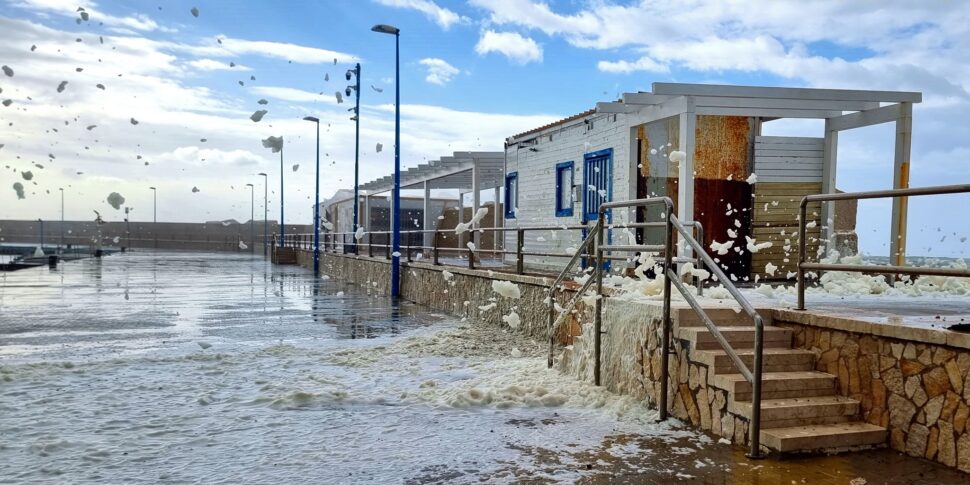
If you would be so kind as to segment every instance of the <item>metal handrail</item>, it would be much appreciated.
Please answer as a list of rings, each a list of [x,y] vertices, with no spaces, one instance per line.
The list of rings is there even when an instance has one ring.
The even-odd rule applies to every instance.
[[[598,233],[602,223],[601,221],[597,221],[593,228],[588,234],[549,288],[548,292],[549,308],[549,323],[548,327],[549,335],[549,353],[547,362],[547,366],[551,368],[553,364],[553,355],[554,353],[556,329],[564,317],[556,318],[555,301],[556,293],[565,277],[573,267],[580,259],[582,254],[588,249],[594,239],[594,235]],[[559,314],[564,315],[568,314],[579,300],[579,298],[591,285],[593,278],[589,278],[577,294]]]
[[[515,274],[525,274],[525,256],[552,258],[571,258],[572,253],[525,251],[525,233],[531,231],[558,231],[589,230],[591,225],[582,225],[554,225],[484,228],[469,229],[470,232],[494,232],[498,233],[517,232],[514,250],[507,249],[504,238],[494,235],[493,249],[477,248],[473,249],[464,246],[448,247],[440,247],[439,236],[452,234],[455,229],[417,229],[400,231],[405,238],[401,247],[403,256],[412,261],[411,255],[414,250],[426,251],[430,250],[433,264],[440,265],[439,252],[468,253],[467,262],[469,269],[475,269],[475,258],[477,254],[503,255],[515,255]],[[322,234],[320,246],[321,250],[337,253],[345,253],[359,254],[359,245],[366,245],[368,256],[373,256],[373,248],[383,248],[386,258],[390,259],[390,236],[393,231],[366,231],[367,239],[366,243],[358,243],[353,232],[327,232]],[[308,233],[286,234],[285,241],[290,241],[290,246],[308,249],[312,249],[308,242],[312,234]],[[666,222],[645,222],[641,223],[624,223],[607,226],[608,229],[626,228],[635,229],[666,226]],[[413,235],[433,234],[433,246],[412,244]],[[686,223],[693,227],[698,239],[703,240],[703,227],[699,222],[694,221]],[[695,273],[694,280],[699,295],[703,295],[703,283]],[[385,235],[388,239],[383,243],[377,243],[371,238],[375,235]],[[609,260],[624,261],[630,258],[616,256],[606,256]],[[644,245],[637,250],[657,250],[657,248]],[[697,259],[689,261],[697,264],[703,270],[703,263]],[[338,248],[337,237],[341,240]],[[460,233],[459,238],[465,233]]]
[[[906,197],[913,196],[970,193],[970,184],[960,184],[956,185],[936,186],[886,190],[821,194],[814,194],[803,197],[800,204],[799,233],[799,246],[797,272],[797,310],[805,310],[805,291],[806,287],[805,270],[823,270],[868,273],[970,277],[970,270],[951,268],[929,268],[893,265],[864,265],[813,263],[807,262],[807,203],[812,202]]]

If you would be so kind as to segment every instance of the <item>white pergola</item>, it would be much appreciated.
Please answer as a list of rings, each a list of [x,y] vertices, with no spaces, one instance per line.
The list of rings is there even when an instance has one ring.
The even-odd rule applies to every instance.
[[[494,227],[499,227],[502,217],[497,209],[500,198],[500,189],[504,184],[505,169],[504,152],[454,152],[452,156],[447,156],[407,169],[401,173],[400,182],[402,190],[424,189],[424,213],[423,228],[428,229],[433,227],[429,204],[431,199],[430,190],[435,189],[457,189],[459,194],[459,217],[464,223],[464,194],[472,193],[472,215],[476,213],[481,205],[480,196],[482,190],[494,189],[495,202]],[[394,183],[393,174],[360,185],[365,207],[363,221],[369,224],[370,198],[378,194],[392,191]],[[425,234],[424,246],[431,246],[430,234]],[[479,232],[473,232],[476,246],[480,237]],[[365,226],[365,230],[371,230]]]
[[[907,188],[909,184],[913,104],[921,102],[922,94],[918,92],[766,87],[675,83],[652,83],[652,92],[625,93],[619,102],[597,103],[597,113],[626,113],[631,127],[675,116],[679,117],[679,148],[687,157],[679,166],[678,201],[678,217],[683,221],[692,221],[694,209],[694,159],[696,116],[704,115],[759,117],[764,121],[786,118],[825,119],[822,188],[823,193],[835,193],[838,135],[840,131],[891,122],[896,123],[893,189]],[[902,265],[905,255],[907,203],[906,198],[894,198],[892,208],[890,254],[891,264]],[[825,203],[823,210],[823,239],[831,243],[829,225],[834,216],[834,203]],[[680,244],[681,252],[689,251],[689,245]]]

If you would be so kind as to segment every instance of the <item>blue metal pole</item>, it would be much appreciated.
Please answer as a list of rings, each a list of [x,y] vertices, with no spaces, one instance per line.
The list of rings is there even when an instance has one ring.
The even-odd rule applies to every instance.
[[[313,255],[314,259],[313,263],[314,275],[319,275],[319,226],[320,222],[319,209],[320,171],[320,159],[319,155],[320,149],[320,135],[319,120],[316,124],[317,131],[316,148],[315,202],[314,209],[314,251]]]
[[[401,222],[400,199],[400,65],[399,42],[400,32],[395,33],[396,63],[395,90],[396,94],[395,115],[395,157],[393,198],[393,216],[392,255],[391,290],[392,298],[398,298],[400,294],[400,232]]]
[[[356,65],[356,107],[355,111],[356,119],[355,158],[354,196],[353,230],[355,234],[353,241],[353,253],[358,255],[358,242],[356,238],[356,232],[359,226],[359,144],[360,142],[359,137],[360,131],[359,129],[361,113],[359,108],[360,104],[360,87],[361,67],[358,62]]]
[[[283,145],[281,140],[280,155],[281,176],[280,183],[281,190],[280,197],[281,212],[280,227],[280,246],[285,248],[285,244],[284,207],[284,173],[283,162]]]

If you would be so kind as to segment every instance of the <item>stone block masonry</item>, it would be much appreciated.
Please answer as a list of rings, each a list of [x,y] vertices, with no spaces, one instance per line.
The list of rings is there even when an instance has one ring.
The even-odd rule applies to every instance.
[[[970,473],[970,358],[970,350],[950,345],[909,340],[785,321],[776,324],[793,330],[795,347],[812,351],[816,356],[816,369],[836,375],[840,394],[861,401],[861,414],[867,422],[888,428],[890,432],[889,447],[912,456],[925,458]]]

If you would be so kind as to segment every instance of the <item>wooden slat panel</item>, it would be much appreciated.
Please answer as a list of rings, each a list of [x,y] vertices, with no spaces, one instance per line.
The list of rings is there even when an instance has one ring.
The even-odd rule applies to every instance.
[[[822,164],[823,160],[820,156],[816,158],[804,157],[788,157],[784,156],[780,157],[772,156],[770,157],[759,157],[756,161],[756,167],[766,164]]]

